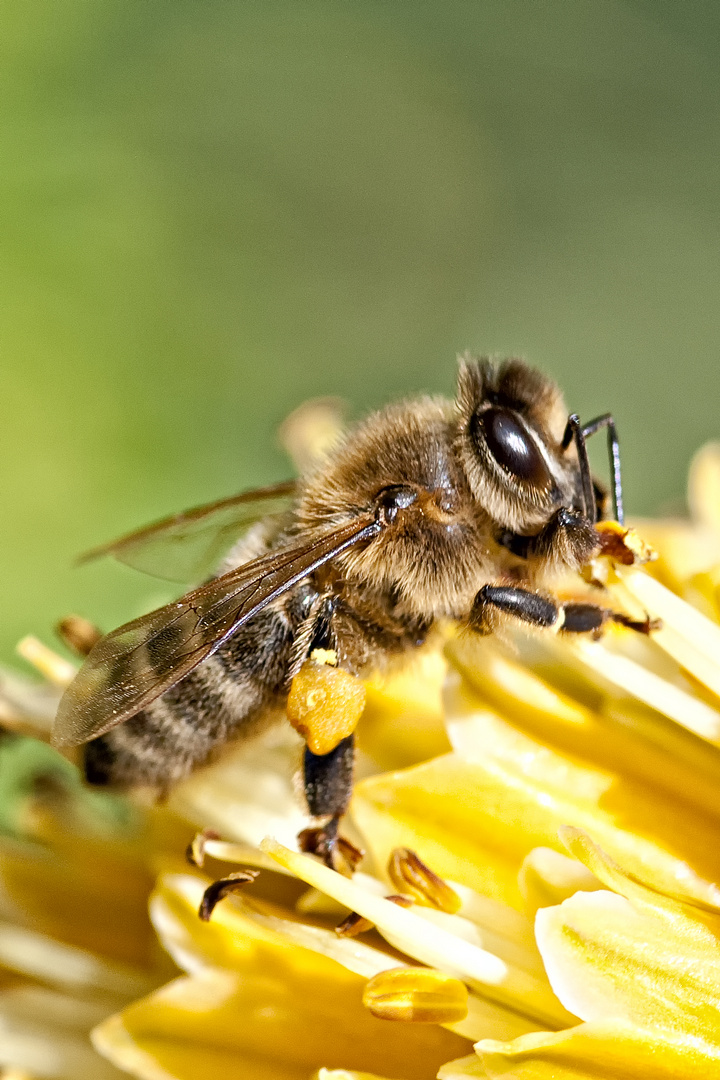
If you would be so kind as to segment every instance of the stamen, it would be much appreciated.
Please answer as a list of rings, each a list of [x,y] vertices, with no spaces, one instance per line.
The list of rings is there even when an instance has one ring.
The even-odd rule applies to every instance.
[[[210,829],[206,829],[197,833],[187,848],[185,853],[187,861],[195,867],[202,868],[204,864],[206,851],[206,845],[208,840],[219,840],[220,838],[218,833]]]
[[[373,922],[391,945],[429,966],[443,969],[479,991],[483,997],[504,1003],[514,1011],[537,1020],[542,1025],[556,1027],[567,1025],[570,1016],[554,998],[546,981],[507,963],[492,953],[421,917],[412,910],[405,910],[377,895],[373,895],[311,857],[291,851],[269,837],[261,842],[262,849],[302,880],[333,897],[349,910],[357,912]]]
[[[355,912],[351,912],[342,922],[335,927],[335,933],[340,937],[353,937],[366,932],[372,929],[374,925],[371,921],[367,919]]]
[[[720,696],[720,627],[653,578],[646,574],[618,570],[622,584],[638,603],[662,619],[663,627],[653,638],[663,649],[710,689]]]
[[[628,529],[614,521],[602,521],[595,526],[600,538],[600,548],[601,554],[610,557],[614,563],[626,566],[636,566],[649,562],[657,560],[658,554],[650,545],[646,543],[634,529]]]
[[[398,889],[408,894],[419,903],[425,906],[433,907],[450,914],[456,914],[462,906],[462,901],[455,891],[441,878],[432,871],[418,856],[415,852],[407,848],[397,848],[392,852],[388,865],[388,874]]]
[[[614,653],[597,642],[578,641],[569,643],[569,647],[578,655],[580,659],[601,676],[687,729],[702,737],[712,741],[720,741],[720,713],[685,691],[625,656]]]
[[[48,681],[63,689],[71,683],[77,673],[77,667],[63,658],[35,637],[31,635],[23,638],[16,646],[16,652],[39,671]]]
[[[335,927],[335,932],[338,936],[345,937],[354,937],[362,933],[366,932],[374,927],[374,923],[355,912],[351,912],[339,925]],[[404,908],[410,908],[414,902],[412,898],[405,895],[394,894],[384,898]]]
[[[289,872],[257,848],[247,843],[222,840],[217,832],[208,828],[197,834],[186,850],[186,858],[190,864],[201,868],[204,864],[204,858],[209,857],[221,862],[240,864],[247,864],[251,867],[278,872],[290,876]]]
[[[62,619],[56,626],[56,631],[64,644],[80,657],[84,657],[88,655],[94,646],[102,637],[102,631],[87,619],[76,615],[69,615]]]
[[[203,921],[209,921],[216,906],[223,898],[232,893],[240,891],[245,884],[254,880],[258,875],[259,871],[253,870],[235,872],[226,878],[219,879],[212,883],[204,892],[198,911],[199,918]]]
[[[411,967],[392,969],[378,974],[367,982],[363,995],[363,1003],[374,1016],[382,1019],[420,1023],[436,1023],[443,1024],[459,1022],[468,1015],[468,992],[466,986],[459,980],[437,970]]]

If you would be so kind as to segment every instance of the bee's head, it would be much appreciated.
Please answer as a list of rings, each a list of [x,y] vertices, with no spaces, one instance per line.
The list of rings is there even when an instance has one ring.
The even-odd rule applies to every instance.
[[[498,364],[466,357],[461,360],[458,379],[456,447],[473,495],[494,520],[504,528],[520,533],[541,527],[560,506],[580,509],[582,505],[582,488],[575,446],[562,447],[568,416],[561,393],[550,379],[514,358]]]

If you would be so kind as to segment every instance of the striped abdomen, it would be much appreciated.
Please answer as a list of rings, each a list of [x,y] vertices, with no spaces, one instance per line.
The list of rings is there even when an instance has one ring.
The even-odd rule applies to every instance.
[[[282,610],[268,610],[257,615],[197,668],[140,713],[86,745],[84,761],[86,776],[91,783],[125,786],[152,785],[166,787],[182,778],[211,757],[214,750],[230,740],[252,733],[269,707],[283,697],[298,619],[292,609],[299,606],[292,601]]]

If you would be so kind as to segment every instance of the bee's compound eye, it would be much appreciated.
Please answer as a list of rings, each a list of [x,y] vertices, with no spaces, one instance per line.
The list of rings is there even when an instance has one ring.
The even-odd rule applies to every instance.
[[[488,449],[500,466],[517,478],[537,486],[545,486],[551,482],[551,477],[547,466],[537,446],[518,415],[509,408],[493,407],[480,414],[476,419],[482,431]]]
[[[391,524],[396,518],[399,511],[408,507],[417,500],[418,494],[413,488],[403,485],[392,485],[383,489],[375,496],[375,504],[378,515],[384,523]]]

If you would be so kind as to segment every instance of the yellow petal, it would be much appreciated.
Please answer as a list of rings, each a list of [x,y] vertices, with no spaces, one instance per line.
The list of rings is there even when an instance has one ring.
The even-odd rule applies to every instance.
[[[340,1070],[322,1068],[310,1080],[387,1080],[387,1078],[381,1077],[376,1074],[338,1069]]]
[[[529,1034],[507,1044],[484,1041],[476,1045],[477,1058],[446,1064],[440,1071],[439,1080],[458,1080],[465,1077],[484,1077],[488,1080],[717,1080],[720,1075],[720,1055],[717,1050],[688,1037],[673,1039],[664,1037],[659,1033],[611,1023],[582,1024],[564,1032]]]
[[[268,833],[280,837],[287,843],[294,843],[297,835],[307,824],[307,813],[303,810],[293,785],[293,778],[302,761],[303,742],[283,717],[278,716],[278,724],[256,740],[228,751],[216,763],[199,771],[173,789],[168,804],[172,811],[201,829],[211,828],[227,839],[255,845]]]
[[[447,666],[440,650],[434,647],[427,647],[418,651],[399,669],[386,674],[375,676],[366,682],[367,702],[357,731],[358,747],[369,755],[380,769],[399,768],[437,756],[450,750],[443,720],[442,688]]]
[[[116,1065],[144,1078],[172,1077],[183,1080],[304,1080],[322,1066],[389,1074],[404,1080],[431,1080],[443,1060],[467,1047],[468,1043],[440,1027],[395,1025],[374,1018],[362,1005],[363,979],[334,964],[332,973],[296,969],[286,954],[296,951],[284,945],[267,956],[261,968],[251,966],[241,975],[213,970],[175,981],[95,1029],[95,1046]]]
[[[211,964],[242,973],[250,965],[261,968],[267,962],[272,963],[272,949],[285,948],[288,962],[311,971],[328,970],[327,961],[337,961],[350,971],[368,977],[398,965],[397,954],[370,946],[356,939],[339,938],[333,931],[272,915],[262,910],[265,905],[238,897],[216,908],[211,923],[201,923],[196,913],[204,887],[204,882],[187,874],[163,875],[151,905],[152,917],[163,944],[180,966],[189,972],[202,972]],[[511,1038],[537,1028],[538,1024],[512,1011],[470,995],[466,1020],[447,1026],[458,1034],[473,1040],[482,1037]],[[517,941],[504,941],[509,958],[526,960],[528,950]],[[382,894],[382,883],[357,873],[354,882],[363,881],[374,896]],[[347,913],[348,907],[332,901],[340,911]],[[472,912],[475,906],[471,898],[467,905]],[[307,949],[321,956],[307,956]],[[539,953],[535,950],[537,961],[542,971]]]
[[[203,971],[210,965],[241,973],[250,965],[260,968],[273,957],[278,949],[287,949],[287,964],[299,970],[332,971],[337,961],[349,970],[368,978],[397,964],[397,957],[358,940],[339,937],[331,930],[280,917],[269,912],[269,906],[259,901],[244,901],[241,895],[217,906],[209,922],[200,922],[197,912],[206,882],[189,875],[163,875],[151,902],[151,916],[162,943],[181,968],[191,973]]]
[[[670,893],[681,883],[683,892],[714,903],[719,891],[710,882],[720,874],[720,853],[716,845],[717,825],[681,803],[672,803],[661,793],[604,770],[583,766],[521,733],[476,702],[469,688],[459,685],[455,716],[462,712],[475,726],[473,750],[466,739],[464,759],[452,754],[398,773],[368,778],[356,786],[351,813],[378,865],[383,866],[393,848],[405,846],[414,849],[437,873],[520,908],[523,903],[516,878],[523,860],[534,846],[563,850],[557,835],[559,827],[570,823],[590,833],[613,858],[639,877]]]
[[[117,963],[10,923],[0,922],[0,966],[44,982],[83,992],[102,992],[129,997],[146,991],[154,984],[146,973]]]
[[[720,442],[709,442],[696,452],[690,466],[688,482],[688,500],[693,518],[700,526],[704,526],[720,534]]]
[[[524,860],[519,877],[519,885],[524,897],[527,910],[533,914],[540,908],[557,905],[578,891],[593,891],[602,887],[601,882],[583,863],[567,857],[549,848],[535,848]]]
[[[505,654],[495,642],[467,636],[453,641],[447,650],[464,681],[451,669],[445,688],[448,731],[454,750],[468,759],[484,753],[483,716],[502,718],[562,752],[578,755],[594,764],[667,791],[670,796],[695,803],[703,812],[718,815],[717,791],[720,786],[720,764],[714,748],[698,740],[692,733],[636,700],[619,697],[604,677],[598,686],[596,674],[604,675],[601,663],[591,669],[580,662],[570,643],[554,638],[532,643],[524,664]],[[573,690],[574,697],[550,684],[549,678]],[[528,664],[542,663],[542,676]],[[633,669],[644,687],[644,672]],[[703,715],[714,712],[699,702]]]
[[[95,953],[130,964],[148,967],[157,948],[147,914],[147,902],[151,881],[146,868],[127,850],[110,842],[74,835],[68,831],[62,843],[58,837],[58,850],[47,850],[38,845],[0,840],[0,873],[2,877],[4,906],[12,917],[30,929]]]
[[[701,919],[720,940],[720,904],[717,896],[700,899],[685,892],[681,881],[677,881],[677,887],[670,893],[652,886],[629,873],[612,859],[583,831],[564,825],[558,834],[568,849],[591,873],[596,882],[600,882],[631,901],[655,908],[659,907],[674,913],[687,912],[692,919]]]
[[[637,905],[614,893],[602,891],[577,894],[558,907],[541,909],[536,916],[536,936],[552,986],[563,1004],[584,1020],[619,1021],[661,1031],[683,1034],[720,1046],[720,942],[706,927],[680,912]]]
[[[648,613],[662,619],[663,626],[653,634],[653,640],[717,694],[720,690],[720,664],[717,659],[720,652],[720,627],[711,620],[648,574],[634,569],[619,571],[624,587],[642,606]]]
[[[682,594],[686,583],[695,575],[706,571],[720,561],[720,536],[713,528],[696,524],[686,519],[675,518],[671,519],[644,519],[635,523],[643,538],[651,544],[658,553],[658,559],[649,569],[651,574],[677,593]]]
[[[609,681],[695,734],[716,743],[720,742],[720,712],[678,685],[660,676],[627,656],[610,650],[602,642],[588,641],[576,641],[571,647],[581,661],[603,678]]]
[[[3,1080],[30,1080],[34,1077],[55,1078],[59,1080],[121,1080],[121,1074],[95,1052],[89,1040],[89,1030],[122,1001],[113,1005],[107,994],[99,999],[60,993],[32,984],[17,984],[0,991],[0,1015],[2,1075]]]

